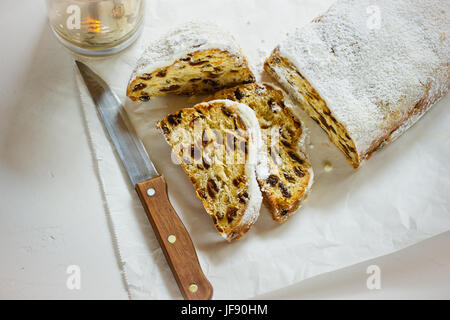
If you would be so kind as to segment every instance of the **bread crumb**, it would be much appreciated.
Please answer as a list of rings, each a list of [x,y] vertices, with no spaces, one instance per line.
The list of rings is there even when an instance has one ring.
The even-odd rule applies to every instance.
[[[331,172],[333,169],[333,167],[331,163],[329,162],[325,162],[324,165],[324,171],[327,172]]]

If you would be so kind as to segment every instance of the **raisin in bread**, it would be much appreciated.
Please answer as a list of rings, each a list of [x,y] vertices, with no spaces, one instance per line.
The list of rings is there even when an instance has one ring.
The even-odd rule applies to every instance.
[[[249,68],[247,60],[232,36],[224,32],[214,25],[205,23],[195,23],[191,22],[173,31],[160,40],[150,45],[138,62],[138,66],[133,73],[127,91],[127,96],[134,101],[147,101],[156,96],[164,96],[169,94],[190,95],[215,92],[220,89],[244,83],[250,83],[255,81],[255,77]]]
[[[215,227],[222,236],[229,241],[237,239],[244,235],[258,219],[262,198],[256,178],[257,167],[263,165],[261,158],[261,152],[265,149],[256,117],[252,109],[245,105],[226,100],[218,100],[199,104],[191,108],[186,108],[168,116],[156,125],[162,131],[175,156],[190,179],[208,214],[212,217]]]
[[[311,165],[299,148],[303,133],[302,124],[293,114],[291,110],[286,106],[283,92],[268,84],[258,84],[254,83],[223,90],[215,94],[211,99],[225,99],[234,100],[246,104],[255,111],[266,147],[266,151],[269,161],[269,173],[258,174],[257,178],[264,197],[264,202],[271,212],[274,220],[278,222],[285,222],[307,197],[313,183],[313,173]]]
[[[395,139],[422,117],[429,108],[447,93],[450,86],[449,74],[450,68],[450,50],[445,30],[449,28],[448,17],[442,13],[450,10],[448,3],[431,0],[360,0],[339,0],[328,11],[305,26],[290,34],[273,52],[265,64],[265,69],[294,97],[329,136],[331,141],[344,153],[355,168],[381,146]],[[382,13],[382,19],[377,24],[366,17],[369,6]]]

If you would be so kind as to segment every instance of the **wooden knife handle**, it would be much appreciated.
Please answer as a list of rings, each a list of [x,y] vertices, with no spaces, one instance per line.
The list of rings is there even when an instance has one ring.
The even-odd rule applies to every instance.
[[[167,192],[167,185],[164,177],[162,176],[141,182],[136,185],[136,190],[145,209],[150,222],[154,230],[162,249],[183,296],[187,300],[207,300],[212,299],[213,289],[210,283],[205,276],[199,263],[195,248],[189,235],[187,230],[170,203]]]

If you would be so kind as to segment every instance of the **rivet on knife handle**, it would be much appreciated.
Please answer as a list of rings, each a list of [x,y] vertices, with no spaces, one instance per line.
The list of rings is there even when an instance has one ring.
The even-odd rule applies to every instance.
[[[207,300],[212,298],[213,289],[210,283],[205,276],[199,263],[195,248],[189,235],[185,227],[170,203],[167,193],[167,186],[164,177],[160,176],[136,184],[136,190],[147,213],[147,215],[176,280],[181,292],[186,300]]]

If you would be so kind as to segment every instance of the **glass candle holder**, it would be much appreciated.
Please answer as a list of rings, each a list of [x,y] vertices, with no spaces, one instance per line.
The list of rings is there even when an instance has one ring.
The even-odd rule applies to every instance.
[[[113,54],[118,52],[126,48],[136,40],[142,30],[144,12],[145,0],[46,0],[50,25],[56,36],[66,47],[77,53],[85,55],[98,56]]]

